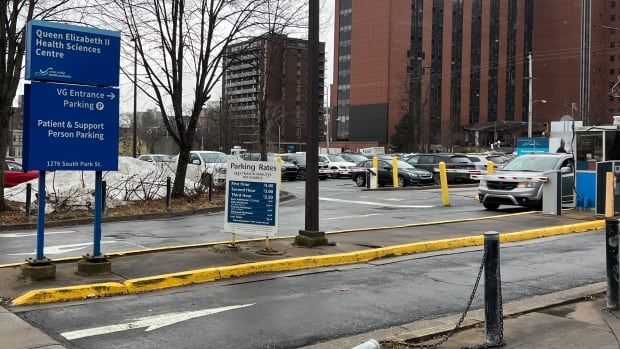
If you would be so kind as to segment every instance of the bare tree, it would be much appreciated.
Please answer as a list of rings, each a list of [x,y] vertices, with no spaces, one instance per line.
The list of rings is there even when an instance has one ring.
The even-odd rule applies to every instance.
[[[9,122],[13,112],[12,104],[19,84],[25,51],[25,27],[27,22],[33,19],[45,20],[50,19],[75,22],[80,22],[80,9],[83,4],[75,4],[80,6],[75,6],[71,0],[4,0],[2,4],[0,16],[0,155],[0,204],[0,211],[6,208],[4,200],[4,169],[5,156],[9,142]],[[67,17],[70,12],[72,18]]]
[[[146,145],[148,150],[147,151],[151,153],[155,153],[155,145],[160,141],[166,137],[167,131],[161,120],[161,118],[152,111],[148,111],[140,114],[140,118],[139,127],[139,137]]]
[[[200,113],[218,82],[222,73],[220,67],[224,53],[232,41],[253,24],[251,20],[253,12],[266,0],[113,0],[114,8],[111,15],[108,7],[106,13],[113,20],[120,20],[135,45],[141,66],[144,71],[146,85],[141,85],[141,89],[161,110],[163,123],[180,150],[172,195],[179,196],[184,195],[184,185],[189,157],[189,153],[193,144]]]

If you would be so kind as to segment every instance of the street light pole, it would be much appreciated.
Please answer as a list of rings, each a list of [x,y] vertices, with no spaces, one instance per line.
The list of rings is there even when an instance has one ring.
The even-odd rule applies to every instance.
[[[305,229],[299,231],[299,235],[295,237],[295,244],[308,247],[313,247],[323,245],[327,243],[325,233],[319,230],[319,209],[318,166],[318,95],[319,90],[318,81],[319,49],[319,0],[309,0],[308,56],[307,89],[307,111],[306,115],[307,121],[306,175],[305,192]]]
[[[532,97],[533,90],[532,83],[533,79],[532,64],[532,55],[530,51],[528,54],[528,85],[529,85],[528,89],[529,91],[528,96],[529,100],[528,107],[528,138],[532,138],[532,130],[533,114],[532,116],[533,110],[533,95]]]
[[[135,159],[137,156],[137,41],[135,37],[131,39],[134,43],[134,82],[133,91],[134,95],[133,102],[133,140],[132,144],[133,146],[133,150],[132,154]]]

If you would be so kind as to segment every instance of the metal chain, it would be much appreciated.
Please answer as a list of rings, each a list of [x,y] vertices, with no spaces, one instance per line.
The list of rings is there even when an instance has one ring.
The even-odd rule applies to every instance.
[[[485,250],[483,256],[481,263],[474,286],[467,305],[459,320],[454,328],[441,337],[441,339],[437,342],[429,344],[412,344],[400,342],[385,342],[404,346],[404,348],[429,349],[433,349],[441,345],[446,342],[461,328],[462,324],[466,317],[470,309],[476,294],[482,274],[484,269],[484,265],[487,257],[487,253]],[[500,305],[501,303],[501,291],[500,293]],[[502,310],[500,307],[500,313]],[[503,339],[503,333],[502,336]]]

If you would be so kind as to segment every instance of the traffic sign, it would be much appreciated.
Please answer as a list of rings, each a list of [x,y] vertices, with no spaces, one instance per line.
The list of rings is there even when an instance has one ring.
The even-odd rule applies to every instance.
[[[27,24],[26,47],[26,60],[25,79],[102,86],[119,86],[120,50],[120,32],[36,20],[32,20]]]
[[[243,234],[270,236],[276,236],[278,228],[279,189],[280,167],[276,162],[244,161],[236,159],[228,162],[226,174],[225,231]]]
[[[25,169],[44,170],[82,170],[103,171],[118,170],[118,150],[119,106],[118,89],[53,83],[33,82],[25,87],[24,142],[23,160]]]
[[[532,153],[545,153],[549,152],[549,139],[545,137],[536,137],[532,138],[517,138],[517,155],[529,154]]]

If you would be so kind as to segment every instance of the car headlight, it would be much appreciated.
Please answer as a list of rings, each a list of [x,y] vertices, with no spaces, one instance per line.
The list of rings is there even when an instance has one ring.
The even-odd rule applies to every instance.
[[[486,187],[487,185],[487,180],[480,180],[479,182],[479,186]]]
[[[408,172],[409,177],[412,178],[419,178],[419,174],[410,172],[409,174]]]
[[[517,188],[532,188],[536,187],[537,182],[525,181],[527,182],[522,182],[518,183]]]

